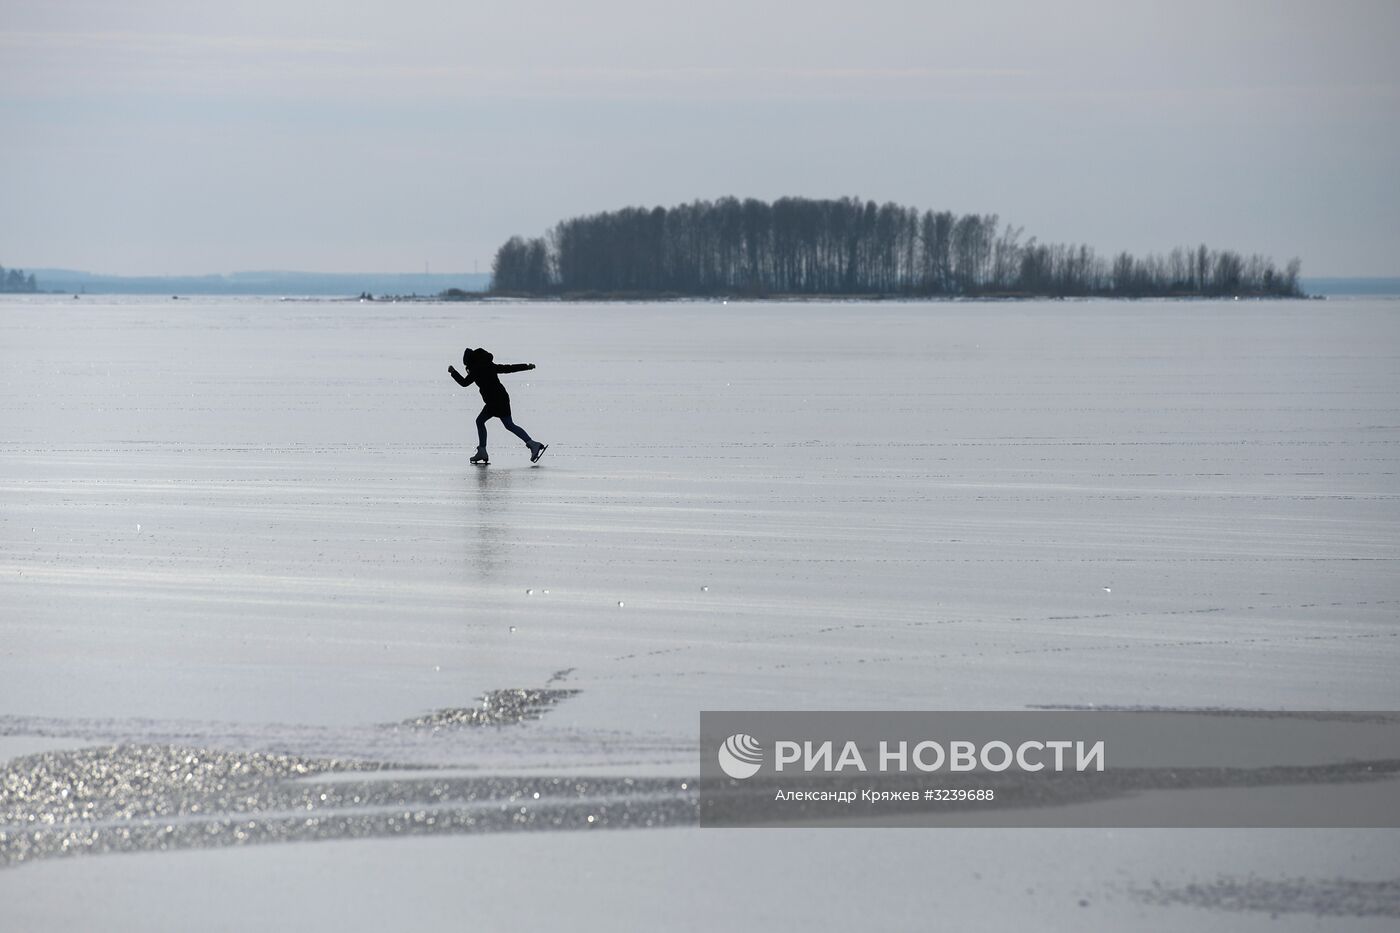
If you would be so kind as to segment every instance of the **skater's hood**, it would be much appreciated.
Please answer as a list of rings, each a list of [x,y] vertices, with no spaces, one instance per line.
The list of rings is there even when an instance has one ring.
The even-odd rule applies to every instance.
[[[463,354],[463,364],[469,367],[473,365],[483,365],[493,361],[493,355],[488,351],[482,348],[466,348]]]

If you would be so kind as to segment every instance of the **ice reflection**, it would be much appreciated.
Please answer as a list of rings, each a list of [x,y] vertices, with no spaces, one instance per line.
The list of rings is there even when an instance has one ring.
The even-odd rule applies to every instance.
[[[511,491],[515,470],[487,467],[472,467],[474,474],[474,524],[464,529],[469,539],[468,567],[477,581],[494,582],[500,579],[509,562],[508,550],[512,545],[512,530],[510,520],[513,498]]]

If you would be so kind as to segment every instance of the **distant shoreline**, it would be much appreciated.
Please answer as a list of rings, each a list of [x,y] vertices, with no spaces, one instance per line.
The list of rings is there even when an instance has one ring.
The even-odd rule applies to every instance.
[[[709,300],[798,302],[803,301],[1006,301],[1029,300],[1111,300],[1134,301],[1159,299],[1189,301],[1242,299],[1312,300],[1334,296],[1400,296],[1400,276],[1317,276],[1299,278],[1301,294],[1294,296],[1241,293],[1237,295],[1203,296],[1190,291],[1150,296],[1064,296],[1018,292],[987,293],[967,296],[945,295],[926,296],[894,293],[853,295],[844,293],[822,294],[746,294],[739,292],[723,294],[705,294],[630,292],[609,293],[597,292],[573,292],[554,295],[485,291],[472,298],[460,298],[456,300],[481,300],[487,298],[575,301],[685,301]]]
[[[467,291],[485,290],[491,277],[484,273],[325,273],[286,271],[250,271],[227,274],[126,276],[101,274],[68,269],[37,268],[32,270],[37,280],[38,291],[57,294],[158,295],[202,296],[209,295],[333,296],[353,298],[363,294],[386,294],[435,296],[454,288]]]
[[[251,274],[237,274],[226,278],[240,282],[235,288],[218,288],[219,276],[133,277],[99,276],[81,273],[83,280],[52,283],[40,279],[37,292],[17,292],[13,295],[137,295],[175,297],[247,297],[296,298],[355,301],[368,294],[375,301],[473,302],[508,300],[583,302],[633,302],[728,301],[793,303],[804,302],[936,302],[1061,300],[1060,296],[1023,293],[998,293],[973,296],[926,296],[895,294],[703,294],[632,292],[605,293],[584,291],[550,295],[489,291],[486,286],[489,275],[476,275],[475,288],[449,287],[426,288],[415,291],[411,288],[345,288],[344,284],[365,283],[394,286],[399,275],[331,275],[285,273],[286,279],[276,283],[265,279],[254,285]],[[1301,278],[1302,295],[1279,300],[1299,300],[1333,297],[1400,297],[1400,277],[1388,276],[1324,277]],[[1150,297],[1186,301],[1212,300],[1190,293]],[[1077,296],[1063,300],[1151,300],[1127,296],[1102,296],[1088,299]],[[320,282],[320,287],[304,288],[270,286],[308,284],[308,280]],[[1279,297],[1241,294],[1240,299]],[[460,280],[462,275],[441,274],[443,279]],[[1229,300],[1235,296],[1220,296],[1213,300]]]
[[[1248,293],[1206,296],[1190,293],[1175,293],[1163,295],[1062,295],[1027,293],[985,293],[964,296],[950,295],[818,293],[752,294],[705,294],[622,292],[575,292],[549,295],[505,292],[483,292],[419,300],[462,301],[512,300],[568,303],[705,302],[786,303],[868,303],[877,302],[898,303],[999,303],[1033,301],[1191,301],[1268,300],[1291,301],[1323,300],[1327,296],[1306,294],[1288,295]],[[396,300],[410,300],[403,295]]]

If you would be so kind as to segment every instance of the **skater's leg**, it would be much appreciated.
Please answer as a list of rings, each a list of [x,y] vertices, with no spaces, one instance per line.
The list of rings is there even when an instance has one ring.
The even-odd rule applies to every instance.
[[[524,441],[531,453],[531,463],[538,462],[547,445],[534,441],[524,429],[514,423],[508,413],[499,417],[506,428],[514,433]]]
[[[535,443],[527,432],[521,427],[515,424],[508,414],[500,416],[503,425],[522,440],[528,446],[533,448]]]
[[[486,422],[491,416],[485,407],[477,417],[475,422],[477,428],[479,444],[477,450],[471,458],[471,463],[484,465],[489,463],[489,458],[486,449],[487,437]]]
[[[488,412],[488,408],[483,408],[475,420],[478,435],[479,449],[485,449],[487,442],[487,437],[486,422],[491,416]]]

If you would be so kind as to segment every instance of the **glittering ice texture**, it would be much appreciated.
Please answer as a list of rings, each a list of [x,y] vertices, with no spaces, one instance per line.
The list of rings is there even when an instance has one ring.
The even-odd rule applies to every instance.
[[[177,747],[127,745],[37,754],[8,763],[0,788],[0,868],[34,859],[75,854],[206,848],[262,843],[528,829],[578,829],[695,823],[695,793],[688,782],[671,780],[470,777],[306,780],[339,772],[393,771],[380,765]]]
[[[1177,886],[1157,884],[1151,887],[1133,889],[1132,894],[1140,901],[1161,906],[1182,905],[1235,912],[1251,911],[1266,912],[1276,916],[1282,913],[1303,913],[1327,917],[1400,917],[1400,878],[1377,881],[1361,881],[1344,879],[1320,880],[1297,878],[1278,880],[1250,877],[1241,879],[1228,877]]]
[[[403,724],[411,727],[435,729],[458,727],[511,725],[538,718],[552,706],[580,691],[569,689],[534,688],[492,691],[484,696],[478,706],[469,708],[448,708],[408,720]]]
[[[670,779],[457,776],[407,777],[410,764],[294,755],[174,744],[126,743],[34,754],[10,761],[0,773],[0,867],[60,855],[218,847],[245,844],[441,833],[694,824],[698,813],[692,782]],[[445,738],[459,728],[518,725],[536,719],[577,690],[525,688],[490,691],[476,707],[442,710],[404,723],[372,727],[383,733],[408,728]]]

